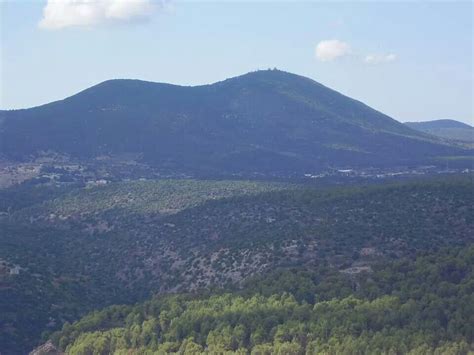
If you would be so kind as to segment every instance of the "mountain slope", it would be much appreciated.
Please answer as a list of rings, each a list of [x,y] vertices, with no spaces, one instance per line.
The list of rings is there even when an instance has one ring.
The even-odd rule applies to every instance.
[[[434,157],[446,155],[466,155],[466,151],[443,144],[435,139],[413,130],[357,101],[353,100],[309,79],[281,71],[273,70],[255,72],[210,85],[190,87],[130,80],[113,80],[102,83],[64,100],[31,109],[0,112],[0,153],[11,159],[26,159],[36,156],[42,151],[52,151],[87,160],[105,154],[139,153],[143,161],[154,166],[173,168],[177,170],[208,173],[219,172],[297,172],[322,169],[331,166],[389,166],[424,162]]]
[[[458,121],[447,119],[436,120],[423,122],[405,122],[405,125],[416,130],[444,138],[449,139],[456,140],[469,143],[474,143],[474,127],[464,123]]]

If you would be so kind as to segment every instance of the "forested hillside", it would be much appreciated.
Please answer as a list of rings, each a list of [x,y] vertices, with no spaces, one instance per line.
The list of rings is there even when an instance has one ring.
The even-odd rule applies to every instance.
[[[53,342],[69,354],[140,354],[163,353],[195,354],[199,353],[278,354],[463,354],[474,351],[474,247],[466,249],[443,250],[433,255],[419,257],[414,261],[404,260],[379,264],[373,273],[357,275],[350,279],[324,270],[274,272],[264,277],[265,285],[258,279],[250,281],[238,292],[213,295],[199,294],[176,295],[157,298],[135,306],[114,306],[92,314],[52,335]]]
[[[74,321],[86,313],[113,304],[132,303],[143,300],[155,293],[186,292],[212,288],[240,285],[250,278],[277,268],[301,267],[318,268],[325,265],[336,274],[350,280],[355,275],[377,271],[377,263],[405,257],[411,258],[441,248],[470,245],[473,240],[473,211],[472,176],[418,182],[335,188],[325,188],[277,183],[234,181],[193,181],[187,180],[117,183],[102,187],[62,189],[48,193],[41,193],[42,186],[34,193],[24,194],[21,189],[1,191],[12,202],[4,204],[0,222],[1,234],[0,312],[2,316],[0,338],[3,354],[25,352],[39,342],[41,333],[57,330],[65,321]],[[33,196],[31,201],[12,198],[16,190],[20,197]]]

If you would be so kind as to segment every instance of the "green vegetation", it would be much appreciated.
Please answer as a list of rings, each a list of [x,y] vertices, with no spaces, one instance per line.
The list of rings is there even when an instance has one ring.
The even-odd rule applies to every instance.
[[[0,189],[0,213],[11,215],[15,211],[48,201],[70,192],[73,188],[66,186],[56,187],[58,186],[36,185],[25,184],[14,186],[7,189]]]
[[[67,218],[87,214],[98,214],[110,210],[120,211],[124,214],[172,214],[188,208],[195,207],[209,200],[227,198],[236,196],[253,195],[265,192],[291,188],[291,184],[244,181],[184,180],[162,180],[140,181],[121,183],[113,183],[108,185],[83,189],[77,189],[66,195],[35,206],[31,209],[23,211],[23,215],[28,216],[38,214],[47,215],[51,213]]]
[[[249,195],[291,187],[287,184],[241,181],[229,181],[162,180],[111,184],[103,187],[83,188],[23,185],[0,191],[0,212],[4,213],[0,221],[0,342],[2,352],[15,353],[30,350],[37,341],[42,331],[56,328],[66,321],[76,319],[86,312],[114,303],[134,302],[149,296],[151,291],[160,288],[154,275],[138,275],[139,283],[133,287],[130,280],[138,276],[127,275],[126,281],[119,275],[120,269],[131,267],[139,273],[144,266],[139,254],[133,245],[138,241],[126,235],[139,228],[143,218],[151,218],[147,224],[155,223],[164,215],[168,215],[189,207],[194,207],[209,200],[239,195]],[[19,275],[11,275],[9,270],[15,265],[20,267]],[[142,248],[144,236],[140,230],[138,242]],[[138,253],[131,258],[124,250]],[[9,264],[1,269],[2,260]],[[156,281],[147,286],[149,279]],[[155,249],[153,253],[160,253]]]
[[[466,354],[474,349],[474,247],[462,250],[457,249],[419,258],[414,261],[404,260],[383,265],[369,277],[362,275],[351,281],[359,286],[346,297],[333,298],[332,290],[316,282],[322,275],[309,272],[299,273],[301,283],[294,283],[294,272],[289,271],[267,275],[265,286],[248,284],[244,297],[238,293],[206,296],[202,295],[180,295],[160,297],[136,306],[114,306],[92,314],[52,335],[53,341],[69,354],[156,354],[172,352],[190,354],[204,353],[277,354],[302,354],[306,353],[339,354]],[[297,295],[312,295],[317,301],[313,303]],[[293,283],[295,287],[285,288],[288,283]]]
[[[64,322],[72,322],[87,313],[114,304],[130,304],[144,300],[152,295],[173,292],[191,292],[218,287],[228,289],[275,268],[303,268],[317,271],[326,281],[316,277],[318,284],[325,285],[326,295],[340,299],[350,296],[357,284],[351,283],[354,277],[365,272],[377,271],[378,264],[403,257],[413,258],[421,254],[450,247],[471,245],[473,240],[474,205],[471,176],[438,180],[365,187],[311,189],[282,184],[221,181],[153,181],[113,184],[109,186],[52,193],[51,199],[38,191],[37,198],[22,202],[0,219],[0,342],[3,354],[25,353],[40,341],[41,333],[45,336],[61,327]],[[314,298],[314,294],[291,292],[299,303],[302,299],[311,304],[323,298]],[[280,288],[270,293],[264,292],[266,299],[281,292]],[[306,276],[301,274],[294,279],[305,283]],[[247,298],[252,294],[241,294]]]

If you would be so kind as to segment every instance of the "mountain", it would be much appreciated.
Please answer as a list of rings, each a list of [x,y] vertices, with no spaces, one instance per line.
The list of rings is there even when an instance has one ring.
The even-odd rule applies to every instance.
[[[260,172],[300,172],[315,171],[331,167],[388,166],[425,163],[441,156],[467,155],[472,153],[414,130],[371,108],[307,78],[277,70],[253,72],[210,85],[188,87],[134,80],[110,80],[90,88],[66,99],[34,108],[10,111],[0,111],[0,155],[10,160],[27,160],[42,155],[55,153],[77,159],[89,159],[106,155],[135,154],[139,161],[153,166],[185,172],[219,173]]]
[[[464,123],[457,121],[449,119],[441,119],[437,120],[422,122],[405,122],[405,125],[413,129],[443,138],[448,139],[456,140],[468,143],[474,143],[474,127]]]

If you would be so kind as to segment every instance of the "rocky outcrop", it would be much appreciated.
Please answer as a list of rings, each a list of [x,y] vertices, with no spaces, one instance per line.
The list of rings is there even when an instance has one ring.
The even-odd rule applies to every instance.
[[[51,341],[49,341],[44,344],[36,348],[28,354],[31,355],[62,355],[66,354],[64,353],[57,348]]]

